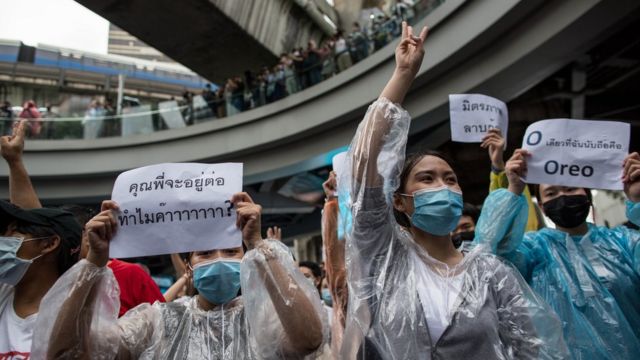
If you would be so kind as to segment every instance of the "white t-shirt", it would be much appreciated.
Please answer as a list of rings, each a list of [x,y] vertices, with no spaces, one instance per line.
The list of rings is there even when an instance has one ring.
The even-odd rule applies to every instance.
[[[417,254],[413,253],[413,259],[416,271],[417,290],[424,312],[432,343],[435,344],[449,325],[451,321],[463,283],[463,273],[447,276],[440,275],[434,271],[431,267],[424,263]]]
[[[31,349],[32,337],[37,317],[37,313],[21,319],[16,313],[13,305],[14,293],[13,287],[3,284],[0,287],[0,359],[15,360],[29,359]]]

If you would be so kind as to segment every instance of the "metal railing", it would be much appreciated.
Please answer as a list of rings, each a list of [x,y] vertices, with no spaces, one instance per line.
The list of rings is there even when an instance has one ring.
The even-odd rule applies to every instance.
[[[305,67],[299,66],[284,67],[268,75],[257,75],[254,87],[244,84],[238,88],[208,92],[188,98],[138,106],[124,108],[121,114],[116,114],[115,110],[104,108],[89,109],[83,117],[60,117],[53,114],[46,114],[42,117],[29,119],[28,137],[35,139],[92,139],[106,137],[122,137],[147,134],[163,130],[180,128],[230,116],[271,103],[315,85],[357,63],[383,47],[399,35],[402,18],[395,16],[385,21],[376,23],[369,32],[352,33],[349,37],[347,50],[339,53],[332,52],[323,58],[318,57],[318,61]],[[411,24],[420,21],[446,0],[424,0],[415,4],[416,16],[408,20]],[[0,117],[0,134],[9,134],[18,117],[4,118]]]

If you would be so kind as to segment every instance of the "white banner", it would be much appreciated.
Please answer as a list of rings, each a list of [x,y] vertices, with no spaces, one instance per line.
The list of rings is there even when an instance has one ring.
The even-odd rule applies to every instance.
[[[240,231],[236,226],[236,212],[230,200],[232,195],[242,190],[243,165],[239,163],[207,164],[190,163],[165,163],[135,169],[120,174],[116,180],[111,199],[118,203],[120,210],[117,217],[118,231],[110,245],[110,257],[121,258],[155,255],[229,248],[241,246],[242,240]]]
[[[167,125],[169,129],[183,128],[186,127],[182,114],[176,100],[161,102],[158,105],[159,112],[164,121]]]
[[[350,231],[352,226],[352,218],[350,206],[350,195],[347,190],[339,197],[337,190],[334,196],[338,196],[339,213],[338,214],[338,240],[344,240],[346,233]],[[345,175],[348,166],[347,151],[335,155],[332,160],[333,171],[336,172],[336,184],[339,178]]]
[[[550,119],[536,122],[528,127],[524,136],[522,148],[532,153],[527,162],[528,170],[525,181],[529,183],[558,185],[598,189],[623,190],[623,185],[621,179],[623,172],[622,163],[628,153],[630,137],[630,125],[626,123],[607,121],[598,121],[563,119]]]
[[[497,99],[487,96],[479,94],[449,94],[450,112],[451,134],[451,141],[469,143],[480,142],[490,129],[495,128],[499,128],[506,140],[508,128],[508,111],[505,103]]]
[[[335,175],[339,175],[346,171],[347,161],[347,151],[345,151],[335,155],[332,159],[332,165],[333,171],[337,174]]]

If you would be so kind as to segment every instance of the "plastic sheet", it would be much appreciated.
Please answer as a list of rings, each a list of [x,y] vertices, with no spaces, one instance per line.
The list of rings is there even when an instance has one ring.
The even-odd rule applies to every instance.
[[[83,260],[60,278],[42,302],[35,338],[41,339],[34,345],[33,358],[45,358],[48,352],[56,352],[57,357],[72,358],[88,356],[93,359],[113,359],[121,356],[138,359],[270,359],[314,357],[313,353],[328,341],[328,327],[325,314],[315,289],[297,269],[287,248],[278,241],[265,241],[261,247],[246,253],[241,266],[242,296],[209,311],[201,310],[197,297],[184,297],[169,303],[143,304],[131,310],[121,318],[117,320],[118,298],[117,284],[110,269],[99,268]],[[63,321],[65,310],[77,316],[76,331],[67,332],[74,341],[61,345],[64,341]],[[304,321],[307,329],[303,334],[291,334],[291,326],[282,325],[292,316],[297,316]],[[279,287],[274,279],[283,275],[289,278],[287,285]],[[80,299],[85,304],[78,307],[77,296],[85,288],[88,300]],[[300,299],[306,299],[311,306],[306,307]]]
[[[574,238],[558,230],[547,228],[523,235],[526,219],[522,212],[527,207],[525,198],[502,189],[491,193],[485,202],[484,209],[476,228],[476,241],[489,245],[493,251],[511,261],[519,270],[529,284],[554,310],[563,322],[565,339],[574,359],[633,359],[640,353],[640,233],[622,226],[610,229],[589,224],[588,234]],[[627,215],[633,223],[640,222],[640,204],[627,203]]]
[[[568,353],[562,338],[560,322],[543,302],[535,296],[515,270],[481,247],[475,247],[466,254],[463,261],[452,268],[431,257],[415,244],[411,235],[397,224],[393,215],[392,196],[399,184],[399,177],[403,164],[410,117],[406,111],[385,99],[380,99],[370,106],[352,142],[347,157],[348,166],[345,174],[338,174],[339,196],[351,196],[352,202],[353,227],[346,235],[346,262],[348,271],[349,303],[341,356],[346,359],[418,359],[433,358],[495,359],[564,358]],[[420,286],[429,272],[438,273],[438,281],[446,283],[455,277],[461,286],[458,292],[454,286],[445,286],[437,292],[448,299],[455,299],[445,312],[450,324],[435,344],[431,339],[425,313],[433,313],[428,297],[436,293],[432,287],[421,292]]]

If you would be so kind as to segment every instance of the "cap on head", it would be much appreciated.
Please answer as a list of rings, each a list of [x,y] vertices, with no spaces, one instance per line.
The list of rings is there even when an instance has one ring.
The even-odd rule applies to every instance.
[[[4,234],[10,224],[16,221],[29,224],[50,228],[60,237],[60,242],[59,269],[61,273],[70,267],[77,258],[80,246],[82,233],[82,226],[78,223],[73,215],[69,212],[58,209],[50,208],[23,209],[6,201],[0,200],[0,231]]]

